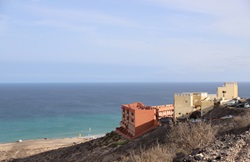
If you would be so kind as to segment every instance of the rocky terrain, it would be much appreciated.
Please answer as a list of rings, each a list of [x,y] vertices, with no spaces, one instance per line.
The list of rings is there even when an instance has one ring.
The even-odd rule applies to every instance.
[[[213,142],[210,145],[203,148],[198,148],[193,150],[193,152],[189,155],[185,157],[178,160],[179,161],[187,161],[185,162],[191,161],[212,162],[212,161],[233,162],[235,161],[240,162],[249,162],[250,160],[250,130],[248,130],[241,134],[235,135],[237,134],[228,134],[222,137],[219,137]]]
[[[203,117],[206,118],[213,117],[212,124],[219,129],[215,139],[206,147],[193,149],[191,154],[176,160],[182,162],[191,162],[195,161],[208,162],[216,161],[231,162],[250,162],[250,109],[238,108],[228,108],[220,107],[222,108],[214,109]],[[233,118],[222,118],[226,116],[227,117],[231,116]]]
[[[219,107],[214,109],[205,116],[204,117],[206,120],[196,123],[180,123],[174,126],[161,126],[136,139],[129,141],[123,138],[114,132],[109,133],[104,137],[87,142],[68,147],[53,150],[24,158],[9,160],[12,161],[76,161],[84,161],[95,162],[101,161],[105,162],[110,161],[134,161],[138,162],[167,161],[208,161],[250,161],[250,114],[250,109],[240,108],[229,108]]]

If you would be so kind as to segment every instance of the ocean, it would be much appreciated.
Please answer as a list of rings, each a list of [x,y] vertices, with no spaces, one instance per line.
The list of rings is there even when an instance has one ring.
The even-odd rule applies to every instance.
[[[169,104],[173,103],[173,94],[179,92],[203,92],[216,93],[216,88],[224,84],[219,82],[217,83],[75,83],[27,84],[0,84],[0,143],[13,142],[22,139],[22,140],[48,138],[57,138],[76,137],[80,134],[86,137],[103,135],[113,130],[118,126],[121,119],[121,105],[138,101],[142,102],[146,105],[156,105]],[[249,98],[250,96],[250,82],[238,83],[239,87],[239,96]]]

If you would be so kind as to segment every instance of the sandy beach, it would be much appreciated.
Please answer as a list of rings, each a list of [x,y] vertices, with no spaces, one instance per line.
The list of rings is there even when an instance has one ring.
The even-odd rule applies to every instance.
[[[25,140],[21,142],[17,142],[0,144],[0,161],[2,161],[10,159],[21,158],[29,156],[47,151],[64,147],[70,146],[92,140],[94,138],[63,138],[61,139],[49,139],[29,140]]]

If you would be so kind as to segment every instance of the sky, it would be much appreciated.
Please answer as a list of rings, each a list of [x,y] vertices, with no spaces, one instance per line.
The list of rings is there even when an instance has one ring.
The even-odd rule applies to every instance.
[[[250,67],[250,0],[244,0],[135,0],[93,0],[89,1],[75,0],[68,1],[64,0],[0,0],[0,83],[39,83],[62,82],[212,82],[235,81],[250,81],[249,71]]]

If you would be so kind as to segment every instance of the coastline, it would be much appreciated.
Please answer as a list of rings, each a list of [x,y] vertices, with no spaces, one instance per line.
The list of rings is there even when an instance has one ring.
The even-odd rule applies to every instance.
[[[4,144],[17,143],[20,141],[18,140],[24,141],[34,141],[48,139],[65,139],[78,138],[82,138],[87,139],[91,138],[94,139],[102,137],[106,135],[106,133],[101,133],[103,134],[96,134],[84,136],[67,136],[63,137],[65,136],[61,137],[52,137],[36,138],[28,138],[24,139],[20,138],[18,139],[18,138],[15,140],[9,141],[11,140],[7,141],[0,141],[0,145]],[[107,133],[109,133],[108,131]]]
[[[0,161],[18,158],[22,158],[30,156],[44,152],[64,147],[72,146],[78,144],[90,141],[96,138],[98,138],[102,137],[101,135],[97,135],[95,136],[83,137],[63,138],[48,138],[32,140],[24,140],[20,142],[0,143]]]

